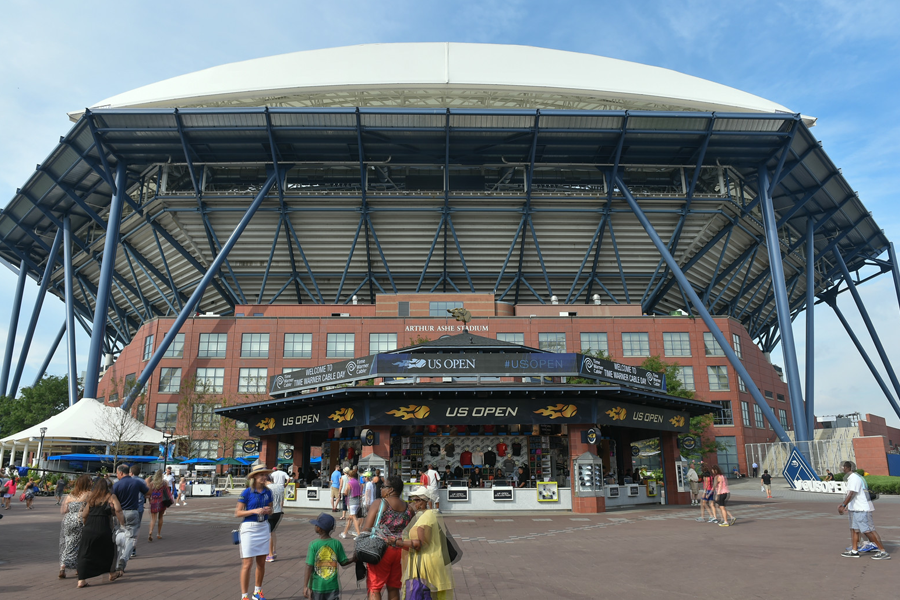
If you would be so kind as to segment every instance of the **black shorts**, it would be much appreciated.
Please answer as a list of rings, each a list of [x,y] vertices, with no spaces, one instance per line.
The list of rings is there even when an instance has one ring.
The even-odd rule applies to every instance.
[[[269,515],[268,522],[270,529],[270,533],[274,533],[284,513],[274,513]]]
[[[725,507],[730,494],[728,493],[724,494],[720,494],[716,496],[716,504],[717,504],[722,507]]]

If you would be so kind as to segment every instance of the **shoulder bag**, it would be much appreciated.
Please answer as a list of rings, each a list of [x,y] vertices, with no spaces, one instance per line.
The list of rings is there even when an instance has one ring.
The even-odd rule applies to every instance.
[[[171,496],[171,492],[167,485],[164,489],[166,490],[162,502],[163,507],[168,508],[172,506],[174,502]]]
[[[356,538],[355,545],[355,551],[359,561],[369,564],[375,564],[379,563],[385,552],[387,547],[386,541],[377,535],[380,521],[386,500],[382,499],[380,507],[371,532],[363,532]]]

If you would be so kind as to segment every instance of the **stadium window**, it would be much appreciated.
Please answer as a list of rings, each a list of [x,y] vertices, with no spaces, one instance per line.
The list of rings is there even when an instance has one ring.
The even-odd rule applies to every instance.
[[[240,368],[239,373],[238,393],[263,394],[267,391],[267,368]]]
[[[746,394],[747,390],[746,385],[744,381],[741,377],[738,377],[739,389],[740,392],[745,392]]]
[[[566,353],[566,333],[547,333],[538,333],[539,341],[539,349],[555,353]]]
[[[644,357],[650,355],[649,346],[649,333],[622,333],[623,356],[628,357]]]
[[[220,428],[221,417],[213,411],[221,406],[221,404],[196,404],[192,406],[192,428],[199,430],[216,430]]]
[[[682,385],[683,389],[693,391],[696,389],[695,384],[693,366],[678,366],[678,378]]]
[[[742,421],[744,427],[750,427],[749,406],[746,401],[741,401]]]
[[[268,358],[269,338],[269,333],[242,333],[241,352],[241,358]]]
[[[765,390],[764,393],[765,398],[770,400],[774,398],[773,392],[768,390]]]
[[[210,440],[193,440],[191,443],[191,453],[192,457],[199,458],[216,459],[218,456],[219,441],[214,439]]]
[[[124,383],[124,391],[126,394],[136,385],[137,381],[136,375],[135,373],[125,374]]]
[[[784,409],[778,409],[778,413],[779,421],[783,428],[786,430],[788,429],[788,424],[786,412]]]
[[[463,308],[463,302],[455,301],[432,301],[429,305],[429,316],[434,317],[448,317],[451,315],[446,311],[456,308]]]
[[[199,393],[206,393],[221,394],[224,390],[224,368],[198,368],[196,372],[195,391]]]
[[[687,356],[691,356],[690,343],[690,337],[688,333],[663,333],[664,351],[666,357]]]
[[[382,352],[389,352],[397,349],[397,333],[369,333],[369,354],[376,354]]]
[[[312,344],[312,333],[295,333],[293,334],[287,333],[284,339],[284,358],[311,358],[312,354],[311,348]]]
[[[142,403],[137,405],[136,410],[135,416],[136,420],[141,423],[145,423],[146,409],[146,404]]]
[[[398,317],[409,317],[410,307],[410,303],[407,301],[399,301],[398,304]]]
[[[148,335],[144,340],[143,352],[143,356],[142,360],[146,361],[152,356],[153,350],[153,345],[154,335]]]
[[[763,413],[759,405],[754,404],[754,414],[755,424],[756,428],[763,429],[765,428],[765,423]]]
[[[113,405],[118,403],[119,399],[119,394],[117,393],[113,393],[109,395],[109,404]]]
[[[355,350],[355,333],[330,333],[327,335],[326,350],[326,357],[333,358],[353,358]]]
[[[710,391],[726,391],[730,390],[727,367],[725,366],[708,366],[709,387]]]
[[[730,426],[734,425],[731,405],[731,401],[712,401],[712,404],[719,406],[720,410],[714,413],[714,426]]]
[[[158,389],[158,393],[171,394],[178,393],[180,389],[182,370],[181,368],[176,368],[162,367],[160,370]]]
[[[185,334],[178,332],[164,354],[162,358],[183,358]]]
[[[708,356],[723,356],[725,355],[723,350],[716,340],[712,333],[708,332],[704,332],[703,335],[704,339],[705,355]]]
[[[497,334],[497,340],[520,345],[524,345],[524,333],[516,333],[504,332]]]
[[[608,334],[604,332],[583,332],[580,334],[581,348],[581,352],[585,354],[590,353],[601,352],[605,355],[608,354]]]
[[[785,402],[785,395],[783,394],[777,394],[777,400],[780,402]]]
[[[742,352],[741,341],[740,336],[736,334],[732,334],[733,346],[735,353],[739,359],[743,359]]]
[[[161,431],[167,429],[175,429],[177,422],[177,417],[178,403],[160,403],[156,405],[156,414],[154,428]]]
[[[225,358],[227,347],[227,333],[213,333],[211,334],[200,334],[199,339],[199,343],[198,358]]]

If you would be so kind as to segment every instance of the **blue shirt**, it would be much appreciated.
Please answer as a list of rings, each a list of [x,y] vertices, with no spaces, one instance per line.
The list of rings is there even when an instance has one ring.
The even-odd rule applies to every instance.
[[[342,474],[337,470],[332,473],[331,478],[331,488],[337,488],[340,486],[340,482]]]
[[[114,483],[112,491],[119,501],[123,510],[133,510],[137,511],[142,504],[142,494],[147,494],[149,491],[147,484],[140,478],[128,476],[119,480]]]
[[[241,494],[239,502],[245,504],[246,510],[252,510],[265,507],[273,503],[274,499],[272,492],[268,488],[258,491],[252,488],[245,488]],[[242,522],[257,522],[259,515],[254,514],[244,518]],[[262,515],[264,521],[267,521],[269,515]]]

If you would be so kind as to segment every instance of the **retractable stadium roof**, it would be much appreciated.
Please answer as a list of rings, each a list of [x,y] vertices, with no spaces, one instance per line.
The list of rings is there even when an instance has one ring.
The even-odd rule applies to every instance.
[[[810,219],[815,229],[817,293],[831,288],[839,274],[832,251],[839,250],[853,271],[883,254],[889,241],[800,117],[762,99],[742,108],[713,89],[708,96],[730,112],[699,112],[683,103],[672,111],[529,108],[311,107],[104,108],[86,111],[0,213],[0,257],[39,279],[64,215],[73,222],[77,312],[90,321],[116,166],[125,163],[129,180],[107,330],[121,347],[147,318],[177,312],[273,168],[284,173],[283,184],[268,195],[200,304],[200,310],[230,315],[236,303],[345,303],[356,292],[370,302],[379,291],[490,290],[505,301],[549,301],[552,294],[569,303],[587,302],[597,292],[607,301],[640,303],[649,315],[686,307],[681,292],[611,179],[614,170],[623,178],[713,314],[737,317],[766,350],[777,344],[777,325],[757,193],[757,167],[783,164],[773,196],[792,308],[803,308],[805,291],[804,233]],[[501,52],[551,53],[557,70],[579,70],[592,57],[517,47]],[[676,82],[655,96],[702,80],[638,65],[645,79],[657,71]],[[62,252],[52,268],[50,292],[63,297]],[[109,104],[130,106],[165,96],[144,91]],[[206,102],[227,92],[208,83],[192,96]],[[453,69],[457,45],[423,45],[423,55],[439,47]],[[185,82],[168,91],[173,103],[188,102]],[[357,66],[332,61],[329,67],[358,73]],[[243,87],[263,90],[275,83],[253,82]]]

